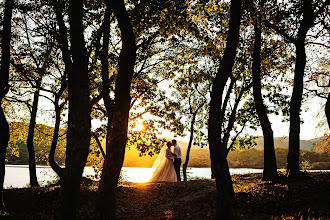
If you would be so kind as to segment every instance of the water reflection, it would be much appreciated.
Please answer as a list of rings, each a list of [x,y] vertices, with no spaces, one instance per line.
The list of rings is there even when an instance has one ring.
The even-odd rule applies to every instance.
[[[26,187],[29,182],[29,172],[28,165],[6,165],[6,173],[5,177],[4,188],[14,187],[15,188],[19,188]],[[149,180],[152,174],[152,168],[123,167],[121,175],[121,181],[128,182],[132,182],[141,183],[145,182]],[[37,166],[37,173],[38,181],[41,186],[44,186],[54,181],[56,181],[57,177],[53,170],[48,166]],[[205,178],[209,179],[211,176],[211,168],[190,168],[187,170],[188,180],[199,178]],[[264,169],[238,168],[230,168],[230,174],[262,173]],[[91,179],[95,175],[93,167],[85,167],[83,175]],[[324,169],[319,171],[325,171]]]
[[[122,170],[122,181],[134,182],[139,183],[147,182],[150,178],[152,174],[152,169],[150,168],[140,168],[128,167],[124,167]]]

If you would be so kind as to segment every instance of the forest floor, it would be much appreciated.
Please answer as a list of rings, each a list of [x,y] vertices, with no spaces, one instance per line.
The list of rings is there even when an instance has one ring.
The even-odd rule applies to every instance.
[[[308,177],[303,179],[288,179],[282,175],[276,182],[262,181],[262,174],[233,175],[232,177],[236,200],[234,208],[240,219],[322,219],[330,219],[330,172],[325,173],[308,173]],[[202,179],[176,183],[119,183],[117,198],[117,209],[118,219],[213,219],[215,215],[216,187],[214,180]],[[56,186],[31,188],[13,189],[4,189],[4,202],[6,206],[7,213],[0,216],[1,219],[36,219],[40,220],[53,219],[53,211],[60,186]],[[76,219],[92,219],[97,195],[98,182],[84,180],[81,185],[81,194],[79,207]]]

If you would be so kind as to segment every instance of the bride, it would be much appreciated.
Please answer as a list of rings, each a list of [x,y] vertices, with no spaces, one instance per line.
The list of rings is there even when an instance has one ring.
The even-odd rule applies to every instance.
[[[153,168],[153,172],[151,177],[148,182],[163,182],[161,181],[168,182],[177,182],[177,177],[172,160],[174,157],[174,155],[171,150],[171,142],[167,142],[166,147],[164,146],[160,152],[154,163],[152,167]]]

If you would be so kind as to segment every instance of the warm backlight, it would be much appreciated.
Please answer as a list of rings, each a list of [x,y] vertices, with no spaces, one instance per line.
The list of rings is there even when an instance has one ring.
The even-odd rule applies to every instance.
[[[140,183],[147,182],[150,178],[152,174],[153,169],[149,168],[136,168],[126,167],[125,171],[123,172],[123,176],[124,180],[131,182]]]
[[[144,129],[144,125],[142,124],[136,124],[133,129],[133,131],[142,131]]]

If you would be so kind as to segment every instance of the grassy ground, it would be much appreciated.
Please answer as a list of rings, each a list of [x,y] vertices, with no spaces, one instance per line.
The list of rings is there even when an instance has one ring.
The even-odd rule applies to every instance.
[[[308,178],[301,180],[289,180],[283,176],[276,183],[262,181],[262,174],[235,175],[232,176],[236,197],[235,212],[243,219],[330,219],[330,173],[310,173]],[[118,219],[212,219],[215,215],[215,206],[216,194],[215,181],[211,180],[193,180],[188,182],[174,183],[122,183],[118,188],[117,209]],[[1,219],[52,219],[55,203],[59,188],[57,185],[52,187],[38,188],[8,189],[4,190],[4,201],[6,205],[7,214],[1,216]],[[96,197],[97,183],[90,181],[84,181],[81,186],[81,195],[78,213],[78,219],[92,219]]]

